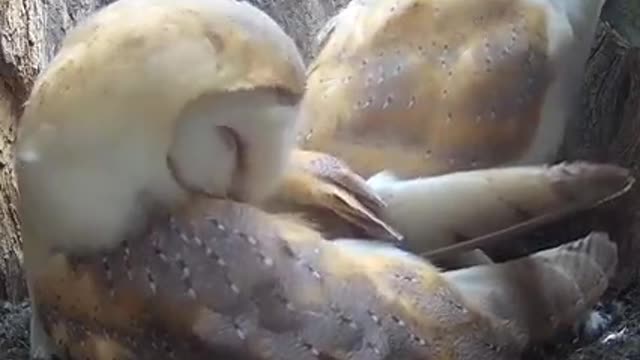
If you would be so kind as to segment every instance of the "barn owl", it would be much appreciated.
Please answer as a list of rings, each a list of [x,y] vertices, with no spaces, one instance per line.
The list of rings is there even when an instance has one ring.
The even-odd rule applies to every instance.
[[[306,120],[301,129],[299,142],[304,149],[329,153],[341,159],[366,178],[385,170],[402,179],[446,173],[453,171],[509,165],[529,165],[553,161],[562,140],[566,123],[575,103],[575,96],[582,83],[582,74],[604,0],[491,0],[470,2],[463,0],[354,0],[328,23],[319,33],[320,51],[308,69],[307,89],[302,106]]]
[[[629,188],[628,177],[616,169],[564,164],[552,168],[528,167],[507,170],[486,168],[551,163],[562,141],[565,125],[571,114],[598,19],[604,0],[492,0],[477,2],[454,0],[354,0],[327,23],[318,35],[319,53],[308,69],[307,89],[302,104],[305,121],[299,135],[300,146],[304,149],[328,153],[341,159],[357,173],[368,179],[368,184],[388,205],[378,216],[405,237],[405,247],[420,254],[477,237],[484,237],[486,242],[515,234],[592,206]],[[554,190],[557,182],[578,190],[581,186],[598,187],[576,192],[579,198],[570,198]],[[603,176],[612,180],[607,188],[600,180]],[[482,206],[486,211],[476,212]]]
[[[15,151],[24,244],[24,263],[33,307],[31,352],[38,359],[54,354],[72,359],[397,359],[514,359],[525,344],[549,338],[557,328],[568,326],[592,306],[602,294],[617,264],[616,247],[604,233],[595,233],[566,245],[509,262],[442,272],[422,258],[375,239],[340,238],[329,242],[310,220],[291,214],[265,211],[261,204],[277,194],[289,174],[305,70],[293,41],[267,15],[245,2],[222,0],[120,0],[97,11],[68,34],[60,50],[36,82],[20,120]]]
[[[298,104],[304,85],[304,65],[292,40],[265,14],[243,2],[194,0],[130,0],[112,3],[70,32],[44,74],[37,81],[22,115],[16,148],[18,185],[21,193],[20,204],[24,235],[24,262],[30,289],[45,269],[41,266],[52,252],[91,252],[116,246],[123,236],[143,230],[147,219],[156,209],[176,209],[189,204],[194,193],[209,194],[248,202],[259,201],[274,188],[288,161],[289,149],[294,146]],[[36,313],[33,320],[32,345],[36,354],[47,353],[44,337],[38,329],[38,294],[32,292]]]

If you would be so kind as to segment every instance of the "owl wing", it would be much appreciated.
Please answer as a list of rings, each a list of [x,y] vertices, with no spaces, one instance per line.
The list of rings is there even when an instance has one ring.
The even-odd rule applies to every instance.
[[[266,205],[268,210],[275,210],[279,212],[299,212],[304,214],[309,218],[324,232],[332,238],[350,236],[349,228],[354,228],[355,232],[367,237],[392,241],[398,241],[402,239],[402,235],[395,230],[379,217],[386,206],[384,202],[370,187],[363,178],[354,172],[344,163],[331,155],[301,150],[295,150],[291,156],[290,166],[284,175],[283,181],[279,189]]]
[[[553,165],[526,166],[455,172],[445,175],[407,180],[399,180],[388,174],[383,173],[368,180],[369,184],[387,204],[381,217],[405,236],[404,247],[410,251],[423,254],[434,260],[458,255],[476,248],[486,249],[547,224],[615,199],[628,192],[635,182],[628,170],[619,166],[584,162],[573,162]]]
[[[565,124],[571,112],[598,17],[603,1],[561,2],[519,0],[515,1],[493,0],[472,3],[461,0],[381,0],[359,2],[346,8],[328,25],[332,30],[308,72],[307,85],[302,107],[309,121],[303,131],[301,146],[305,149],[330,153],[345,161],[359,174],[368,177],[382,170],[391,170],[403,179],[501,165],[549,162],[554,158],[563,138]]]
[[[144,236],[132,236],[117,247],[98,254],[55,254],[50,258],[47,272],[33,283],[46,332],[74,358],[109,359],[300,359],[304,360],[331,359],[445,359],[468,360],[479,358],[515,359],[526,340],[521,334],[534,326],[524,321],[533,303],[545,303],[552,317],[541,317],[535,325],[542,329],[553,327],[555,319],[570,321],[571,317],[560,312],[568,307],[551,305],[576,300],[577,288],[584,301],[574,303],[573,314],[591,304],[605,286],[615,251],[601,236],[504,264],[442,274],[423,259],[385,243],[345,239],[327,241],[305,224],[280,216],[272,216],[246,205],[222,201],[209,201],[174,216],[158,216]],[[527,274],[542,273],[541,282],[530,283],[541,291],[529,291]],[[501,313],[494,306],[510,303]],[[514,274],[515,283],[504,274]]]
[[[303,223],[296,223],[282,216],[271,216],[255,208],[236,203],[215,201],[177,216],[159,216],[145,235],[131,237],[116,248],[97,254],[56,254],[51,257],[46,274],[35,281],[36,304],[46,330],[59,345],[75,358],[108,359],[302,359],[444,359],[457,353],[454,359],[472,360],[462,354],[472,354],[488,358],[509,359],[510,337],[490,320],[465,309],[464,304],[435,268],[419,258],[386,245],[367,241],[348,240],[326,241]]]

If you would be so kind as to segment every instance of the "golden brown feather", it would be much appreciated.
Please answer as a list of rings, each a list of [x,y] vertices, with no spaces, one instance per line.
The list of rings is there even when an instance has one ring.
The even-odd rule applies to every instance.
[[[492,167],[498,165],[548,162],[552,160],[561,142],[567,117],[572,109],[597,20],[604,0],[575,1],[571,0],[492,0],[477,2],[458,0],[356,0],[327,24],[321,35],[324,45],[308,71],[307,88],[303,102],[307,123],[301,134],[302,148],[329,153],[343,160],[362,176],[367,177],[387,169],[403,179],[467,169]]]
[[[396,231],[379,218],[379,214],[383,212],[386,205],[364,180],[341,161],[330,155],[302,150],[294,150],[291,155],[290,164],[285,173],[279,187],[273,195],[268,198],[264,206],[267,210],[283,213],[303,213],[315,223],[327,238],[346,237],[357,237],[361,236],[382,239],[392,241],[402,240],[402,235]]]
[[[266,213],[247,205],[223,201],[208,201],[174,216],[159,216],[146,233],[134,235],[116,249],[87,256],[61,255],[50,259],[47,272],[35,282],[46,323],[54,338],[76,358],[107,359],[102,353],[120,352],[136,354],[134,359],[209,359],[216,356],[231,359],[457,359],[514,359],[529,341],[548,339],[557,330],[584,314],[603,291],[616,265],[615,245],[605,236],[596,234],[576,242],[504,264],[472,268],[445,274],[421,259],[387,245],[355,240],[327,241],[303,223]],[[550,315],[529,321],[533,312]],[[534,273],[539,282],[521,281]]]

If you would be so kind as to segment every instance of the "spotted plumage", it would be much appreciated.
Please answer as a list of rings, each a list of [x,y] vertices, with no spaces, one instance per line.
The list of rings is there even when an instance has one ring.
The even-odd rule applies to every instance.
[[[571,1],[492,0],[471,3],[463,0],[354,0],[328,24],[322,33],[322,47],[308,70],[307,89],[303,103],[307,123],[299,136],[302,148],[330,153],[346,162],[359,174],[368,177],[383,170],[393,171],[401,179],[508,164],[540,163],[553,160],[562,139],[565,124],[573,109],[576,90],[580,88],[582,71],[594,33],[597,19],[604,0]]]

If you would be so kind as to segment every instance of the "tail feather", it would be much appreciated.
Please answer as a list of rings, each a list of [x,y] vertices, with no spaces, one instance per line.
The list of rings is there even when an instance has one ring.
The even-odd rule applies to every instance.
[[[605,233],[594,232],[579,240],[525,257],[500,264],[485,265],[445,272],[444,276],[459,290],[469,305],[486,314],[511,323],[525,342],[548,340],[558,329],[571,327],[583,318],[595,305],[606,289],[617,265],[617,247]]]

